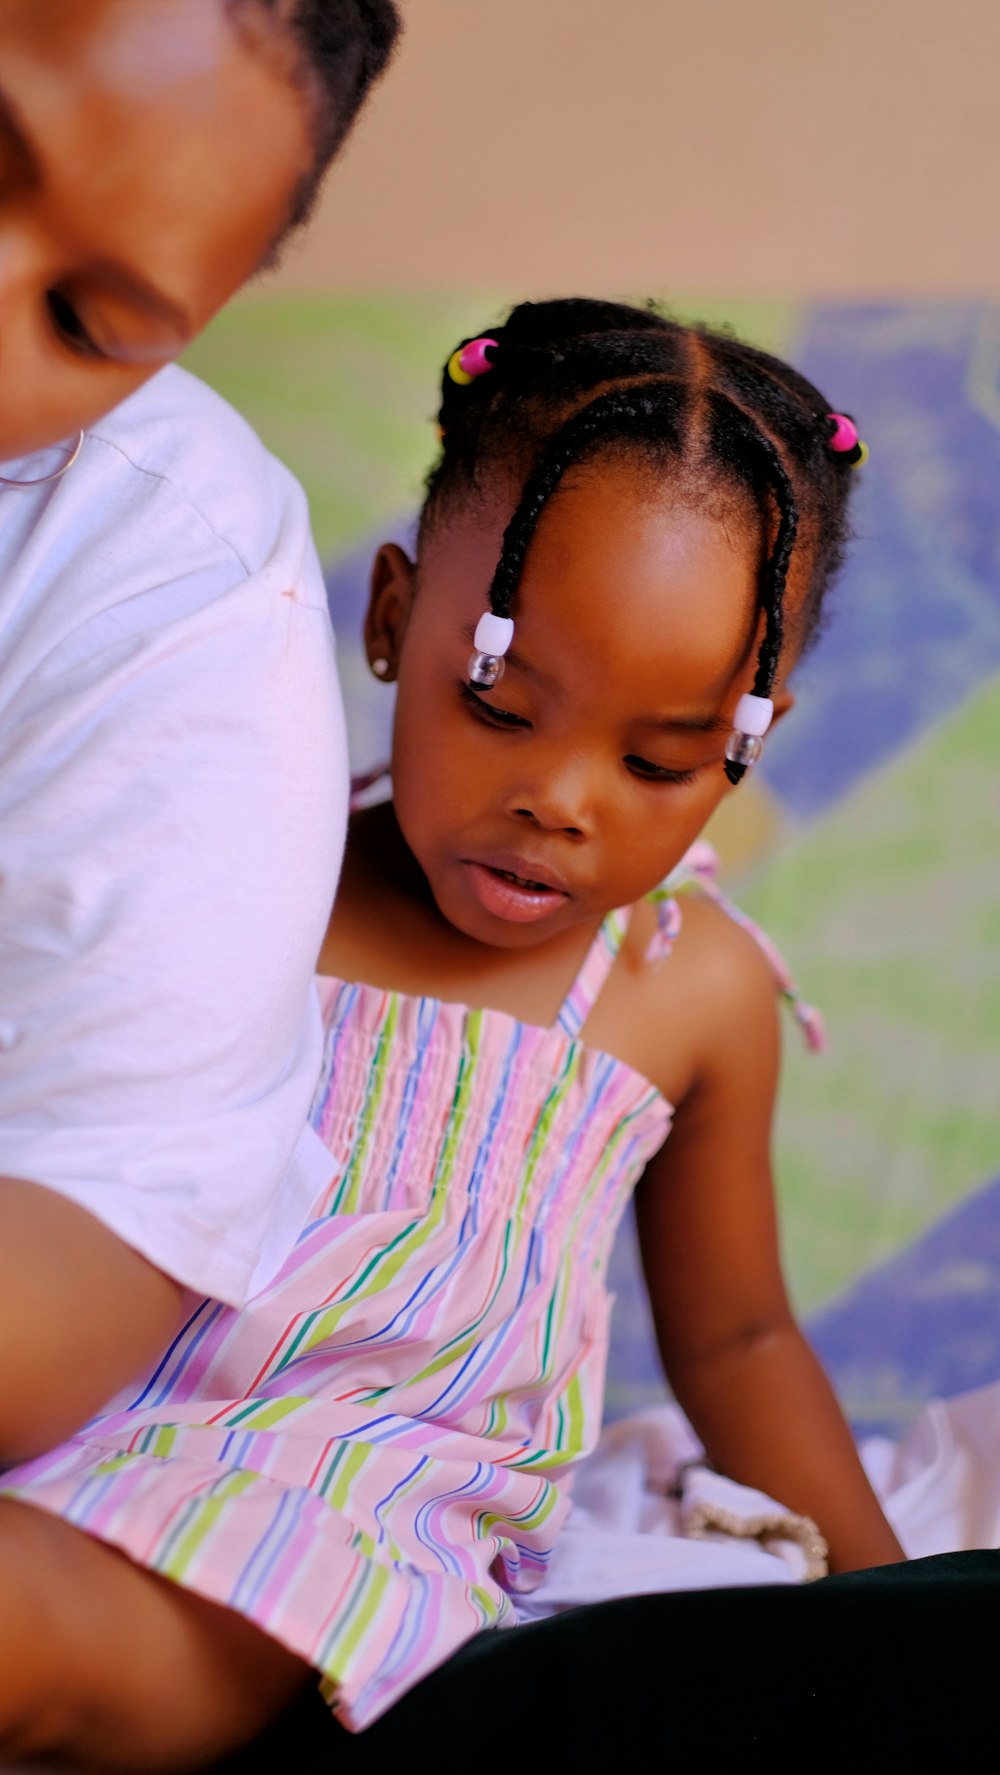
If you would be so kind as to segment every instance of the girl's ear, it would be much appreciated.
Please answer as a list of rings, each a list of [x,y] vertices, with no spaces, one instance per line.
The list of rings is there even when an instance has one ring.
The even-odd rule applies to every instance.
[[[774,706],[771,725],[776,725],[783,717],[789,713],[794,706],[796,700],[794,692],[786,688],[782,688],[771,693]]]
[[[415,589],[415,565],[396,543],[388,543],[380,547],[373,562],[369,601],[363,632],[364,644],[369,665],[374,674],[385,683],[397,677],[399,656]]]

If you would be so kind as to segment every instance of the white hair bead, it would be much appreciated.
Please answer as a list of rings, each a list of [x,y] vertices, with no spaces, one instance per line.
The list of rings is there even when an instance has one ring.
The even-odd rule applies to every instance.
[[[771,724],[774,705],[770,698],[760,697],[750,693],[744,693],[737,703],[733,721],[734,730],[739,733],[761,738],[766,734]]]
[[[474,646],[479,653],[501,659],[506,654],[514,634],[514,623],[512,619],[497,616],[491,612],[487,612],[479,619],[474,636]]]

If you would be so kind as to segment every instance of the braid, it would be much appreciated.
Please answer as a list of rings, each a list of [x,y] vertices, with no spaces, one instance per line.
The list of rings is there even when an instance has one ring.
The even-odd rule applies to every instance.
[[[648,437],[654,428],[657,438],[680,455],[681,443],[679,416],[685,392],[675,385],[657,384],[600,394],[576,413],[548,440],[538,465],[528,479],[515,512],[505,530],[500,557],[489,591],[489,604],[495,615],[509,617],[528,549],[543,510],[568,469],[613,437],[633,439]]]
[[[760,441],[765,457],[769,462],[779,515],[779,527],[771,557],[765,591],[765,632],[759,652],[757,670],[754,683],[754,695],[769,696],[776,678],[784,636],[784,594],[798,530],[798,512],[791,483],[776,446],[768,439],[762,437]]]
[[[784,639],[784,594],[799,525],[798,509],[792,485],[777,447],[728,396],[710,395],[715,446],[719,453],[738,463],[743,456],[758,470],[755,478],[762,481],[773,497],[778,513],[778,530],[762,576],[761,601],[765,617],[765,632],[760,645],[753,694],[764,697],[772,692]]]

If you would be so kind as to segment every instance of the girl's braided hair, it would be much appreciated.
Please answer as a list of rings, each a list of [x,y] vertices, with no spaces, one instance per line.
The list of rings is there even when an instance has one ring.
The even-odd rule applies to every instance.
[[[488,600],[497,616],[509,616],[528,548],[544,508],[569,468],[609,453],[639,457],[693,505],[735,496],[755,513],[765,540],[758,592],[765,623],[753,691],[766,698],[774,685],[784,637],[784,591],[797,539],[810,569],[801,622],[803,643],[818,629],[824,593],[844,554],[851,475],[847,458],[830,448],[829,404],[814,386],[782,361],[727,334],[672,321],[653,309],[577,298],[518,305],[501,328],[489,328],[491,371],[462,386],[444,370],[440,414],[442,453],[430,475],[421,523],[422,537],[443,509],[485,493],[500,475],[513,476],[523,487],[504,537]]]

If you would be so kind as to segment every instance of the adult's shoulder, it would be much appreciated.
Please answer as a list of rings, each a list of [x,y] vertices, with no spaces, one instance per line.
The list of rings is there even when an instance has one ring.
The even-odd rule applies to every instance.
[[[220,396],[180,367],[170,366],[87,431],[78,461],[60,481],[30,490],[0,490],[0,636],[3,642],[0,682],[9,689],[45,659],[86,656],[111,642],[176,625],[236,596],[244,616],[272,608],[280,597],[325,613],[325,589],[311,536],[307,501],[293,476],[267,450],[248,423]]]
[[[193,525],[203,524],[240,562],[248,574],[256,571],[268,560],[288,526],[308,527],[305,498],[288,469],[269,453],[249,423],[217,392],[178,365],[171,365],[88,430],[81,459],[84,468],[77,491],[92,477],[101,480],[110,496],[117,486],[132,505],[151,507],[168,504],[185,508]]]
[[[0,884],[0,972],[12,1042],[0,1074],[0,1173],[34,1179],[73,1198],[156,1264],[196,1290],[240,1304],[261,1264],[269,1274],[283,1261],[330,1169],[329,1156],[306,1124],[323,1042],[312,977],[342,854],[349,777],[328,614],[302,505],[245,422],[193,378],[171,370],[89,431],[79,461],[63,479],[33,491],[0,493],[0,820],[5,842]]]

